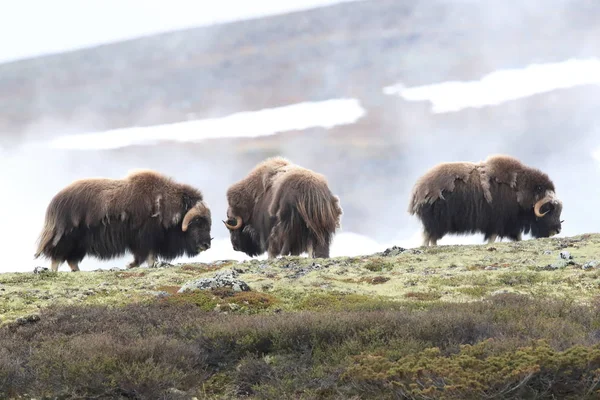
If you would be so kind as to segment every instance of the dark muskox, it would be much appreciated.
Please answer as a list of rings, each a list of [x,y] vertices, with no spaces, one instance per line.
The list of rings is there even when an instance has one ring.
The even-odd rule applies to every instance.
[[[211,213],[200,191],[186,184],[182,184],[151,170],[133,171],[123,179],[92,178],[75,181],[56,194],[46,210],[45,224],[38,241],[38,248],[35,259],[42,255],[51,260],[52,271],[57,271],[60,264],[66,260],[72,271],[79,271],[78,265],[86,255],[105,260],[124,255],[129,250],[135,258],[127,268],[137,267],[145,261],[151,268],[159,256],[167,261],[183,255],[193,256],[211,247]]]
[[[306,252],[313,258],[328,258],[330,246],[336,228],[340,228],[340,220],[342,212],[338,197],[331,193],[325,176],[293,164],[284,158],[274,157],[261,162],[243,179],[229,187],[227,194],[228,205],[227,221],[223,221],[230,232],[230,239],[234,250],[243,252],[252,257],[263,254],[266,250],[270,259],[280,255],[299,255]]]
[[[494,155],[479,163],[463,162],[442,163],[432,168],[416,182],[411,195],[409,214],[418,216],[423,224],[424,232],[423,246],[436,245],[438,240],[448,233],[453,234],[483,233],[488,243],[493,243],[498,238],[508,238],[515,241],[520,241],[523,233],[530,233],[535,238],[548,237],[560,233],[562,224],[560,217],[563,203],[556,197],[554,184],[545,173],[525,165],[515,158],[504,155]]]

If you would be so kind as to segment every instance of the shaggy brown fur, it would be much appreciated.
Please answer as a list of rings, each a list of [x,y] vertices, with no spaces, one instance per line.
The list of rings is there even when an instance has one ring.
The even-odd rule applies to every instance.
[[[87,255],[108,259],[124,254],[128,250],[134,254],[134,261],[129,264],[129,268],[139,266],[144,260],[152,267],[156,256],[171,259],[184,254],[194,255],[210,247],[211,213],[200,191],[188,185],[179,183],[157,172],[149,170],[137,170],[130,173],[123,179],[93,178],[77,180],[58,192],[51,201],[46,211],[45,224],[38,240],[38,249],[34,258],[44,255],[52,260],[52,268],[55,272],[60,264],[66,260],[73,271],[79,270],[78,264]]]
[[[328,182],[323,175],[296,165],[281,157],[274,157],[266,160],[257,165],[245,178],[230,186],[227,192],[229,207],[227,213],[228,221],[224,221],[230,232],[230,237],[234,250],[243,252],[251,256],[259,255],[267,251],[270,259],[280,255],[298,255],[307,251],[310,256],[324,258],[329,257],[329,247],[336,229],[341,227],[340,219],[343,212],[337,196],[333,195],[328,186]]]
[[[505,155],[494,155],[479,163],[465,162],[455,162],[438,164],[421,177],[416,183],[411,194],[409,213],[418,216],[424,224],[424,245],[434,244],[447,233],[455,233],[460,234],[482,232],[488,242],[494,242],[497,237],[506,237],[516,240],[521,240],[521,234],[531,232],[534,237],[547,237],[559,233],[561,229],[560,215],[562,210],[562,203],[556,198],[554,184],[544,172],[525,165],[515,158]],[[534,210],[537,203],[539,215]]]

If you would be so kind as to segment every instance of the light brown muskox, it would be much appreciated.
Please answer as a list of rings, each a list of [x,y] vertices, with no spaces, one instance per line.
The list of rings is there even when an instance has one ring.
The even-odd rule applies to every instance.
[[[145,260],[150,268],[154,265],[157,257],[170,260],[183,255],[193,256],[211,247],[211,212],[200,191],[189,185],[176,182],[170,178],[151,170],[138,170],[130,173],[123,179],[92,178],[77,180],[58,192],[51,201],[46,212],[44,226],[39,238],[35,258],[43,255],[51,260],[52,271],[57,271],[60,264],[66,260],[72,271],[78,271],[81,260],[87,255],[105,260],[121,256],[130,251],[134,257],[128,268],[138,267]]]
[[[230,240],[235,251],[243,252],[252,257],[263,254],[266,250],[270,259],[280,255],[299,255],[306,252],[313,258],[328,258],[332,239],[336,229],[341,227],[340,219],[343,213],[338,197],[332,194],[327,181],[323,175],[293,164],[283,157],[272,157],[258,164],[245,178],[234,184],[227,191],[228,208],[227,221],[223,221],[230,232]]]
[[[556,197],[554,184],[545,173],[525,165],[515,158],[505,155],[492,155],[482,162],[452,162],[437,164],[417,181],[411,194],[409,213],[420,217],[424,230],[424,246],[437,244],[437,240],[449,233],[458,234],[483,233],[488,243],[493,243],[498,238],[506,237],[515,241],[520,241],[523,233],[531,233],[533,237],[549,237],[560,233],[562,225],[560,218],[563,203]]]

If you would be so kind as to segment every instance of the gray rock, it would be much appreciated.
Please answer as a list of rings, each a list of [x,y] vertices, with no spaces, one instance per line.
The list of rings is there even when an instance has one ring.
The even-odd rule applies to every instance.
[[[114,271],[114,272],[126,270],[123,268],[117,267],[113,267],[108,270],[110,271]]]
[[[41,267],[37,266],[36,268],[35,266],[33,273],[36,274],[40,274],[44,273],[49,272],[49,269],[46,267]]]
[[[574,259],[573,258],[569,251],[561,251],[559,255],[561,259],[568,260]]]
[[[34,315],[30,315],[22,317],[16,319],[15,322],[18,325],[24,325],[34,323],[40,320],[40,316],[36,314],[32,314]]]
[[[306,275],[307,274],[312,271],[321,269],[322,268],[321,264],[316,263],[312,263],[311,265],[303,267],[299,267],[295,264],[291,263],[286,265],[282,268],[288,268],[295,269],[295,271],[291,274],[287,275],[286,278],[292,279],[296,279]]]
[[[166,390],[167,398],[173,400],[184,400],[189,399],[192,397],[189,395],[184,391],[183,391],[173,387]]]
[[[378,255],[386,257],[392,256],[396,256],[403,253],[407,251],[407,249],[398,246],[394,246],[392,247],[387,249],[377,254]]]
[[[545,255],[549,255],[552,254],[552,251],[550,250],[546,250],[542,253]]]
[[[499,268],[495,266],[488,266],[484,268],[486,269],[484,270],[496,270]]]
[[[589,269],[596,268],[600,268],[600,262],[595,260],[591,260],[593,261],[586,262],[586,263],[582,265],[582,269],[586,270]]]
[[[541,268],[543,270],[554,270],[563,269],[567,267],[568,265],[572,265],[575,264],[571,261],[569,260],[560,260],[552,264],[549,264]]]
[[[153,266],[149,268],[169,268],[174,266],[173,264],[163,261],[156,261]]]
[[[250,289],[248,285],[243,281],[238,279],[238,272],[234,270],[223,270],[225,271],[220,271],[212,278],[203,278],[193,281],[191,281],[185,284],[179,289],[178,293],[182,293],[188,291],[199,290],[203,290],[224,287],[230,287],[235,291],[249,291]]]

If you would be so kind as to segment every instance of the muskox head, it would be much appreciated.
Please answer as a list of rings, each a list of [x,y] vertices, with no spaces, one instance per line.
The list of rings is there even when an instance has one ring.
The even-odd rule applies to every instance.
[[[264,251],[261,249],[260,236],[253,226],[244,222],[242,218],[238,215],[231,214],[231,212],[228,212],[228,219],[223,222],[229,231],[230,235],[230,240],[234,251],[242,252],[251,257],[261,254]]]
[[[209,209],[204,201],[199,201],[191,208],[187,212],[184,216],[181,226],[181,230],[183,234],[184,245],[186,253],[191,256],[196,255],[203,251],[208,250],[211,246],[212,239],[210,234],[211,228],[211,214]]]
[[[562,209],[562,203],[556,196],[553,190],[545,191],[543,197],[535,202],[533,209],[535,220],[531,225],[531,232],[532,236],[537,238],[544,237],[550,237],[560,233],[564,221],[560,220]],[[543,187],[539,186],[535,188],[538,193],[543,192]]]

